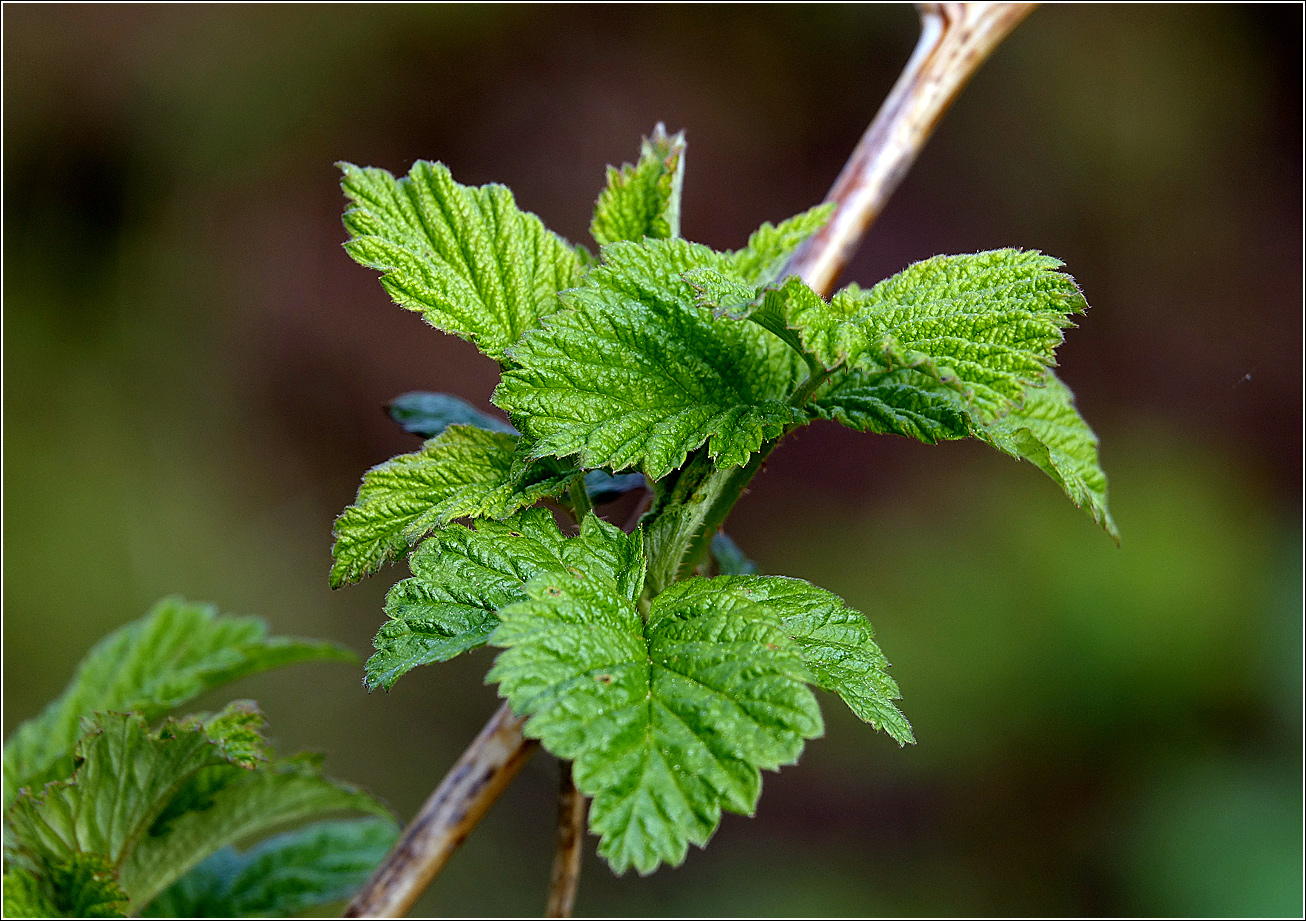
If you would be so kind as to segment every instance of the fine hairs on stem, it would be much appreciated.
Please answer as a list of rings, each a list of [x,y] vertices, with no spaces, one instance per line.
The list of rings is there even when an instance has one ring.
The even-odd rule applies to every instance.
[[[825,199],[836,206],[830,221],[793,255],[784,274],[796,274],[818,293],[827,296],[868,229],[907,172],[944,113],[979,66],[1037,4],[1029,3],[929,3],[918,5],[922,24],[921,37],[903,72],[857,146]],[[451,855],[539,746],[522,735],[523,722],[505,702],[449,772],[405,830],[398,843],[346,909],[346,917],[400,917],[406,913],[448,861]],[[576,896],[585,823],[585,800],[572,783],[570,762],[562,762],[556,853],[547,909],[549,917],[569,917]]]

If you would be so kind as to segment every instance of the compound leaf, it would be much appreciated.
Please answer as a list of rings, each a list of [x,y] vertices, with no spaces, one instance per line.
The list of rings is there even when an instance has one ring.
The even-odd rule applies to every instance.
[[[474,188],[456,183],[445,165],[418,160],[407,177],[397,179],[385,170],[342,164],[342,187],[351,202],[343,220],[352,238],[345,248],[358,263],[383,272],[382,284],[399,305],[420,313],[431,325],[474,342],[485,354],[502,362],[509,347],[540,320],[558,309],[557,291],[576,285],[582,274],[583,257],[564,240],[548,230],[536,215],[518,210],[508,188],[494,184]]]
[[[408,432],[428,439],[436,437],[451,425],[468,425],[494,432],[517,434],[516,429],[504,422],[479,411],[465,401],[450,394],[413,391],[395,398],[386,408],[390,417]]]
[[[297,662],[330,659],[354,662],[354,654],[334,644],[283,637],[269,637],[266,623],[259,618],[222,615],[211,605],[191,604],[175,597],[160,600],[146,617],[120,628],[101,640],[84,659],[66,690],[37,717],[21,725],[3,749],[4,804],[7,809],[21,786],[36,789],[44,782],[66,776],[73,767],[67,756],[81,733],[80,721],[96,711],[138,711],[148,720],[158,717],[209,689],[249,674]]]
[[[741,465],[763,444],[803,417],[785,402],[803,364],[778,338],[755,325],[718,321],[695,303],[696,293],[682,275],[698,267],[729,274],[726,257],[682,240],[646,240],[640,244],[618,242],[603,248],[603,265],[589,272],[583,285],[565,294],[568,308],[549,318],[542,328],[529,332],[510,354],[519,367],[506,371],[493,399],[535,440],[534,455],[578,456],[583,467],[637,468],[656,481],[683,464],[688,453],[707,442],[709,455],[722,467]]]
[[[638,570],[632,562],[643,554],[640,536],[630,537],[592,515],[585,518],[578,538],[564,538],[548,511],[534,508],[502,521],[477,520],[474,528],[455,525],[438,531],[420,545],[409,561],[413,576],[396,584],[387,595],[385,610],[389,618],[375,638],[376,653],[366,662],[367,687],[390,687],[411,668],[446,660],[484,643],[498,624],[497,610],[525,597],[523,585],[537,574],[571,567],[579,571],[601,570],[625,580],[624,591],[633,602],[644,586],[630,581]]]
[[[668,137],[664,124],[658,123],[651,137],[643,139],[639,161],[634,165],[626,164],[620,169],[608,166],[607,185],[597,200],[590,231],[594,239],[602,245],[624,240],[637,242],[645,237],[674,238],[679,236],[681,191],[683,183],[685,140],[683,131]]]
[[[779,296],[786,325],[799,333],[804,350],[828,369],[844,366],[877,371],[911,367],[961,392],[971,413],[987,423],[1018,405],[1027,387],[1044,379],[1071,316],[1088,308],[1072,278],[1058,270],[1063,263],[1037,252],[1006,249],[970,255],[934,257],[915,264],[866,291],[850,284],[827,303],[794,277],[764,299],[772,302]]]
[[[559,757],[572,759],[574,780],[581,791],[591,796],[590,829],[601,837],[599,851],[619,873],[632,866],[645,875],[662,863],[680,864],[690,843],[703,845],[718,825],[722,809],[751,815],[761,788],[760,768],[774,769],[796,760],[805,742],[823,731],[819,710],[806,682],[812,677],[773,610],[730,593],[717,592],[711,580],[694,579],[674,585],[654,598],[647,623],[615,580],[596,571],[579,575],[565,570],[539,574],[526,585],[526,600],[503,609],[492,643],[504,647],[489,675],[518,713],[530,716],[524,731]]]
[[[407,552],[429,531],[460,517],[504,517],[545,497],[560,494],[578,473],[558,470],[555,465],[537,464],[529,467],[519,462],[519,437],[466,425],[451,425],[417,452],[401,455],[370,469],[364,476],[356,501],[336,520],[331,583],[334,588],[358,580]]]
[[[317,823],[265,840],[243,852],[227,846],[187,872],[152,901],[143,914],[148,917],[211,917],[290,916],[353,896],[396,840],[398,830],[393,820],[377,817]]]

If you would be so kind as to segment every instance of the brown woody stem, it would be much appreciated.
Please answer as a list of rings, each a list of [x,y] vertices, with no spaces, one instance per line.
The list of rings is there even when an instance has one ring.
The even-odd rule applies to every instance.
[[[919,3],[923,31],[908,64],[826,197],[837,206],[829,223],[797,251],[784,273],[800,275],[813,289],[828,295],[868,228],[878,216],[958,92],[998,44],[1034,9],[1035,3]],[[392,851],[345,911],[346,917],[400,917],[407,911],[539,745],[521,734],[524,720],[514,716],[505,702],[430,797]],[[578,878],[580,849],[584,819],[585,799],[578,793],[560,800],[559,836],[548,910],[555,918],[569,914]]]
[[[587,810],[586,798],[576,787],[573,779],[571,761],[559,761],[560,777],[557,832],[549,895],[545,916],[551,918],[570,918],[578,889]]]

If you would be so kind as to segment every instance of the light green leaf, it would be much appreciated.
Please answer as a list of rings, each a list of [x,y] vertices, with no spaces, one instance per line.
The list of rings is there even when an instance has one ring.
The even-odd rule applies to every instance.
[[[683,131],[668,137],[664,124],[658,123],[651,137],[643,139],[639,161],[634,165],[626,164],[619,170],[609,165],[607,172],[607,185],[597,200],[590,231],[595,240],[602,245],[624,240],[637,242],[646,236],[654,238],[674,238],[679,236],[681,192],[683,183],[685,140]]]
[[[539,573],[559,570],[604,571],[614,578],[626,579],[622,589],[633,602],[644,586],[630,581],[638,570],[634,561],[642,557],[641,535],[629,536],[591,514],[584,520],[579,537],[565,539],[548,511],[534,508],[501,522],[481,520],[472,528],[455,525],[436,532],[412,554],[409,563],[413,576],[396,584],[388,594],[385,609],[390,620],[380,629],[374,642],[377,651],[366,663],[367,686],[391,688],[402,674],[418,666],[446,660],[484,643],[498,624],[497,610],[525,597],[524,584]]]
[[[1028,386],[1021,404],[996,420],[986,423],[958,392],[916,370],[902,369],[890,372],[853,371],[839,374],[807,407],[815,417],[835,420],[858,430],[911,436],[928,443],[974,436],[1012,456],[1029,461],[1049,475],[1076,505],[1084,510],[1118,542],[1119,533],[1107,505],[1107,480],[1098,460],[1097,437],[1077,411],[1071,390],[1050,370],[1041,386]]]
[[[979,436],[1004,452],[1032,463],[1050,476],[1076,505],[1084,510],[1119,543],[1120,534],[1107,506],[1107,481],[1098,459],[1098,438],[1077,411],[1071,390],[1050,372],[1043,387],[1029,387],[1021,408],[976,431]]]
[[[3,914],[4,918],[25,917],[60,917],[61,913],[53,894],[43,882],[41,877],[27,869],[19,867],[4,873],[3,880]]]
[[[742,465],[762,444],[802,417],[785,402],[803,366],[800,359],[773,335],[751,324],[715,321],[710,312],[695,305],[695,291],[681,276],[696,267],[729,273],[724,256],[685,241],[645,240],[642,244],[616,243],[603,248],[604,265],[591,271],[582,286],[566,293],[567,309],[551,317],[541,329],[530,332],[511,352],[520,367],[507,371],[493,398],[535,440],[535,455],[579,456],[582,467],[639,468],[653,480],[683,465],[687,454],[707,442],[709,453],[720,467]]]
[[[970,255],[936,257],[917,263],[865,292],[853,284],[837,293],[828,304],[791,278],[781,290],[785,323],[800,334],[804,349],[828,369],[845,366],[880,372],[908,366],[960,391],[975,416],[988,422],[1018,405],[1027,386],[1043,380],[1072,315],[1088,308],[1073,279],[1058,270],[1063,263],[1037,252],[1006,249]]]
[[[479,411],[465,401],[450,394],[413,391],[395,398],[386,408],[390,417],[408,432],[428,439],[436,437],[451,425],[468,425],[494,432],[517,434],[516,429],[504,422]]]
[[[316,823],[266,840],[241,853],[230,847],[218,851],[174,883],[151,902],[143,914],[148,917],[210,917],[289,916],[348,898],[363,885],[397,838],[398,830],[393,821],[377,817]]]
[[[504,648],[489,676],[518,713],[530,716],[524,731],[559,757],[571,759],[577,788],[591,797],[590,829],[601,837],[599,851],[618,873],[630,867],[647,874],[661,863],[680,864],[690,843],[704,844],[716,828],[723,809],[751,815],[760,792],[760,768],[773,769],[796,760],[805,742],[823,731],[819,710],[806,682],[811,676],[773,610],[730,593],[716,592],[711,580],[694,579],[674,585],[654,598],[647,623],[615,581],[604,573],[557,571],[538,575],[526,585],[527,600],[500,610],[501,624],[491,641]]]
[[[528,467],[518,463],[519,437],[465,425],[452,425],[417,452],[398,456],[367,471],[356,500],[336,521],[331,580],[332,588],[358,580],[407,552],[429,531],[460,517],[504,517],[545,497],[560,494],[579,473],[559,470],[556,465],[538,464]]]
[[[546,229],[537,216],[518,210],[510,190],[500,185],[469,187],[455,182],[444,164],[417,161],[406,178],[397,179],[387,171],[344,164],[342,187],[352,203],[343,220],[352,237],[345,248],[357,262],[383,272],[382,284],[399,305],[422,314],[429,324],[474,342],[485,354],[501,361],[522,333],[559,308],[555,292],[576,285],[582,274],[582,257],[566,241]]]
[[[730,266],[744,282],[756,286],[768,285],[778,280],[784,267],[799,246],[826,224],[835,209],[834,203],[823,203],[784,221],[776,227],[767,222],[751,235],[746,248],[730,254]]]
[[[127,913],[127,896],[118,885],[112,869],[102,856],[90,854],[79,854],[48,868],[45,876],[41,877],[24,868],[15,868],[4,876],[4,917],[125,917]]]
[[[98,854],[116,870],[188,781],[207,766],[229,766],[220,737],[213,737],[202,722],[167,720],[159,731],[153,734],[140,714],[98,713],[85,722],[86,734],[77,742],[78,767],[71,779],[52,782],[35,794],[22,793],[7,814],[19,848],[48,868],[82,854]]]
[[[722,576],[710,581],[718,597],[736,597],[771,610],[777,616],[821,688],[838,694],[859,718],[884,731],[901,744],[915,742],[910,725],[892,702],[900,697],[897,685],[886,673],[888,664],[875,641],[872,627],[864,615],[845,606],[839,596],[802,580],[776,576]]]
[[[218,769],[226,775],[222,785],[209,793],[207,806],[186,811],[169,822],[166,828],[143,835],[121,865],[120,877],[123,888],[131,895],[133,910],[137,911],[214,852],[233,843],[280,828],[335,812],[352,811],[371,813],[389,818],[389,811],[375,799],[355,787],[321,776],[320,759],[301,757],[281,760],[255,772],[226,766]],[[202,775],[195,780],[202,784],[207,781]]]
[[[151,720],[212,688],[242,676],[296,662],[330,659],[353,662],[354,654],[334,644],[267,635],[267,624],[258,618],[221,615],[211,605],[191,604],[175,597],[161,600],[147,616],[108,635],[92,649],[63,693],[36,718],[21,725],[4,747],[4,801],[6,809],[22,786],[36,790],[44,782],[65,776],[72,770],[71,762],[63,763],[80,733],[80,721],[97,710],[136,711]]]

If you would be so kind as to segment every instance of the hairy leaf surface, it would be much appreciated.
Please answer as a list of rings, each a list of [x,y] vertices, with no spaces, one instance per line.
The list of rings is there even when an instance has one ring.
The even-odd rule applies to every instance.
[[[1088,307],[1071,277],[1059,271],[1062,262],[1037,252],[1005,249],[971,255],[934,257],[917,263],[865,292],[854,284],[840,291],[827,303],[793,278],[779,291],[786,325],[799,333],[803,347],[827,369],[845,366],[877,371],[911,367],[959,391],[976,417],[988,422],[1018,405],[1027,386],[1040,382],[1055,361],[1054,352],[1072,315]]]
[[[446,660],[485,643],[498,624],[497,610],[525,598],[524,584],[537,574],[559,570],[602,571],[619,580],[632,603],[643,587],[633,580],[643,572],[635,564],[643,549],[638,535],[632,538],[592,515],[584,520],[579,537],[565,538],[546,509],[533,509],[499,522],[479,520],[473,528],[456,525],[437,531],[421,545],[408,561],[414,576],[397,583],[388,594],[385,609],[389,619],[373,641],[377,652],[367,661],[367,686],[390,688],[403,674],[417,666]]]
[[[616,243],[603,248],[604,265],[589,272],[582,286],[566,293],[567,308],[524,337],[511,353],[519,367],[506,372],[493,400],[535,439],[534,454],[578,455],[583,467],[639,468],[653,480],[682,465],[688,453],[706,442],[710,454],[720,466],[740,466],[765,442],[802,417],[785,401],[803,364],[773,335],[751,324],[721,322],[695,303],[696,294],[682,274],[702,266],[728,274],[727,257],[686,241],[645,240],[642,244]]]
[[[597,200],[590,231],[595,240],[602,245],[624,240],[637,242],[644,238],[676,238],[680,231],[680,208],[684,169],[685,138],[683,132],[668,136],[664,125],[658,123],[652,136],[643,140],[639,161],[634,165],[626,164],[620,169],[608,166],[607,185]]]
[[[35,790],[46,781],[68,775],[72,762],[63,763],[81,732],[80,721],[96,711],[137,711],[147,719],[158,717],[211,688],[249,674],[297,662],[330,659],[353,662],[355,654],[334,644],[267,635],[267,623],[257,618],[220,615],[213,606],[188,603],[176,597],[161,600],[147,616],[115,631],[100,641],[84,659],[66,690],[36,718],[21,725],[4,747],[4,800],[6,809],[23,785]]]
[[[383,273],[382,284],[400,306],[419,312],[431,325],[474,342],[487,355],[501,361],[522,333],[559,308],[556,292],[577,284],[582,274],[583,257],[564,240],[546,229],[537,216],[517,209],[511,191],[500,185],[473,187],[457,184],[443,164],[417,161],[407,177],[397,179],[385,170],[340,164],[344,174],[342,187],[352,203],[343,220],[352,238],[345,247],[354,260]]]
[[[547,464],[526,465],[519,462],[519,437],[466,425],[452,425],[417,452],[393,458],[367,471],[355,502],[336,521],[331,582],[333,587],[356,581],[404,554],[429,531],[460,517],[504,517],[545,497],[560,494],[578,473],[561,472]]]
[[[836,208],[833,203],[824,203],[775,225],[764,223],[751,235],[746,247],[729,255],[730,266],[745,283],[757,286],[768,285],[778,280],[785,265],[800,245],[824,226]]]
[[[910,725],[893,703],[901,696],[895,682],[886,673],[888,664],[875,641],[872,627],[864,615],[847,607],[837,595],[802,580],[787,577],[742,575],[719,577],[710,581],[718,596],[733,596],[773,610],[821,688],[838,694],[859,718],[884,731],[901,744],[915,742]]]
[[[218,851],[163,891],[144,911],[146,917],[210,917],[291,916],[351,897],[363,884],[396,840],[398,829],[393,821],[378,817],[317,823],[265,840],[243,852],[228,847]]]
[[[591,797],[590,828],[601,837],[599,851],[618,873],[630,867],[647,874],[661,863],[680,864],[690,843],[704,844],[718,825],[722,809],[751,815],[761,788],[760,768],[773,769],[796,760],[806,740],[822,733],[820,712],[806,682],[812,677],[774,611],[699,579],[678,583],[655,597],[646,624],[627,593],[602,572],[576,573],[564,570],[538,575],[526,585],[527,600],[500,610],[501,624],[491,641],[505,647],[490,674],[518,713],[531,716],[524,729],[559,757],[572,759],[577,788]]]
[[[4,917],[126,917],[128,905],[127,896],[118,884],[112,868],[103,857],[93,854],[78,854],[49,866],[43,878],[22,867],[4,874]]]
[[[1026,392],[1024,404],[1017,410],[984,427],[979,433],[980,437],[1006,453],[1028,461],[1041,469],[1059,485],[1076,506],[1084,510],[1119,543],[1120,534],[1107,506],[1107,480],[1098,460],[1098,438],[1076,409],[1073,394],[1054,374],[1049,373],[1044,387],[1030,387]]]

